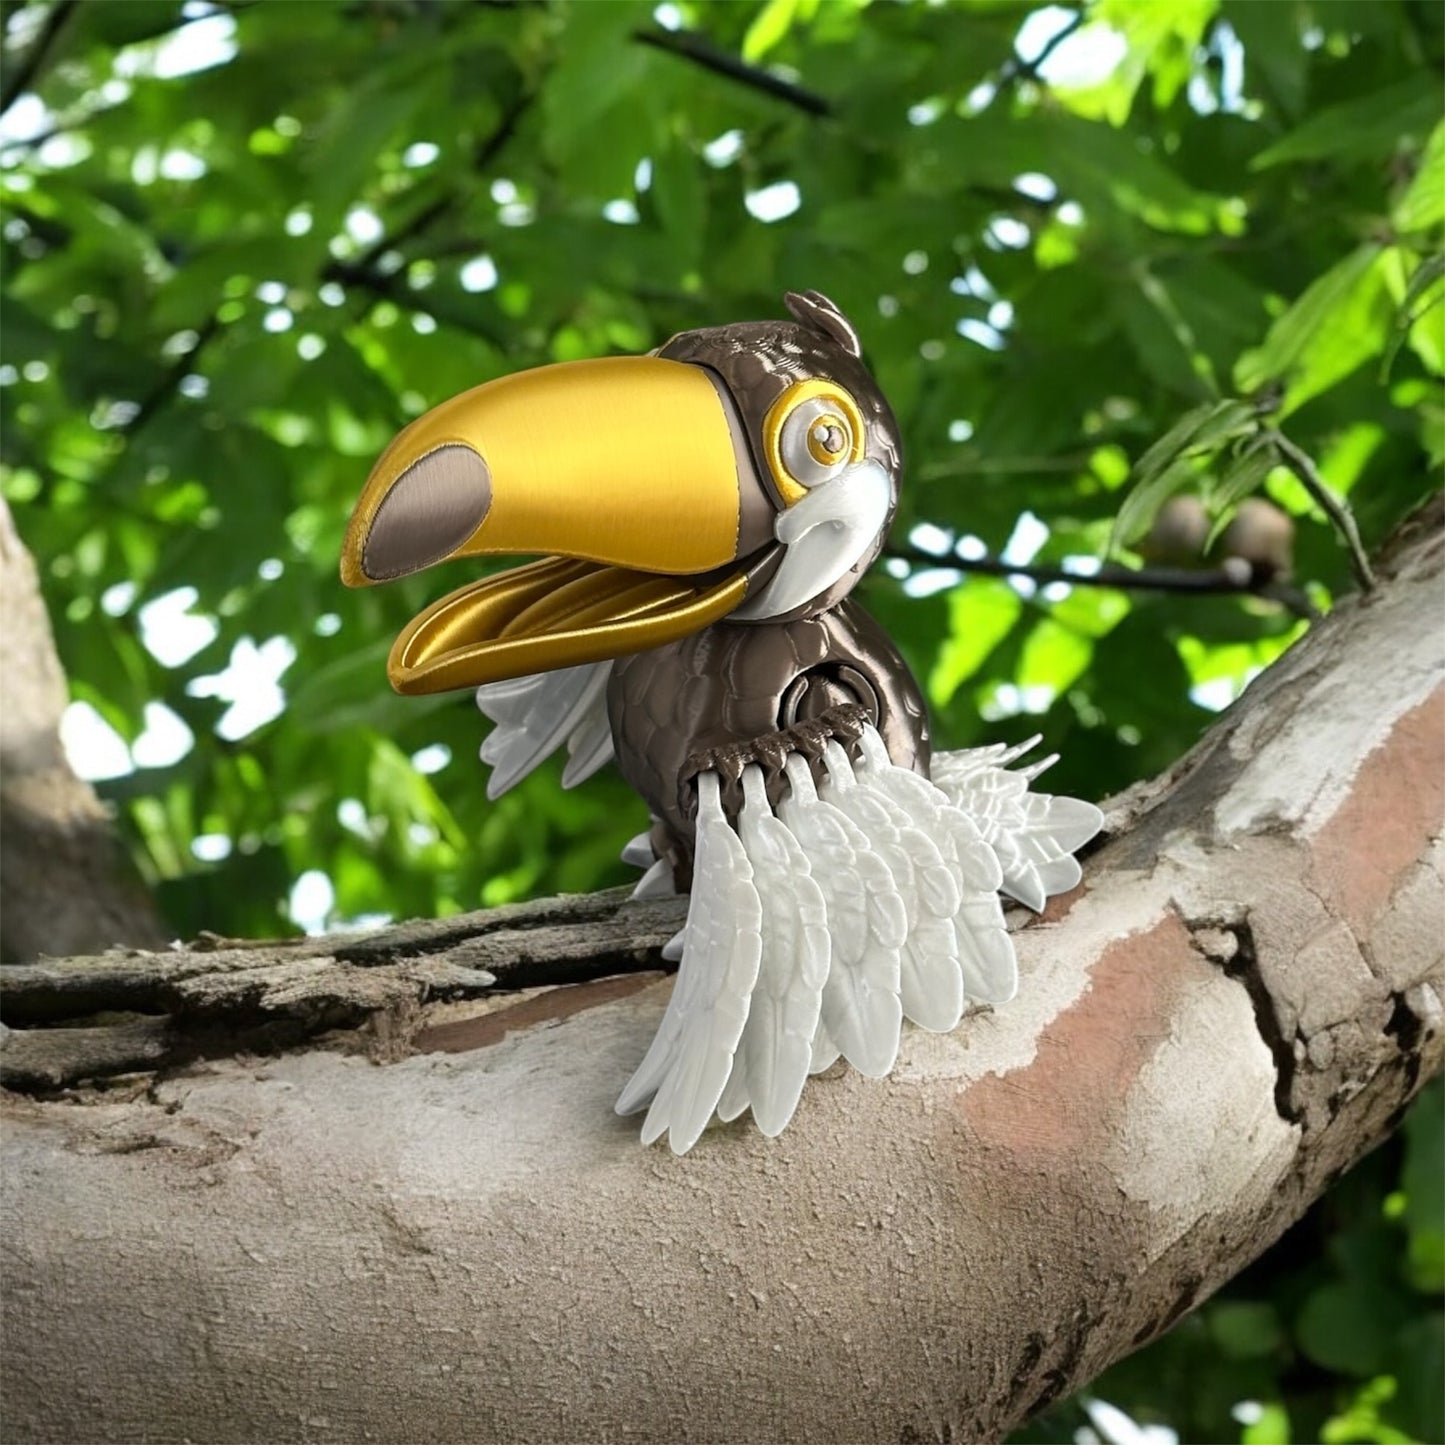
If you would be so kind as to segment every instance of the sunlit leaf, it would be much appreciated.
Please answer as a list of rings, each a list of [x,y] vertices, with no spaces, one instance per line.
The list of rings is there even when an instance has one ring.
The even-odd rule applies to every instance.
[[[1425,230],[1445,220],[1445,121],[1441,121],[1432,131],[1420,160],[1419,167],[1409,186],[1396,203],[1391,214],[1392,223],[1397,232],[1406,234]]]
[[[1017,592],[1001,580],[980,578],[957,590],[949,597],[950,633],[939,652],[937,662],[928,680],[928,693],[935,705],[944,706],[964,682],[975,675],[993,650],[1009,632],[1020,615],[1023,604]]]
[[[1261,348],[1245,352],[1235,365],[1234,382],[1241,392],[1252,393],[1269,381],[1282,379],[1298,366],[1327,323],[1352,302],[1358,290],[1370,300],[1378,290],[1379,278],[1375,270],[1382,249],[1373,243],[1362,245],[1312,283],[1272,326]],[[1339,345],[1342,350],[1349,347],[1349,336],[1340,335]]]

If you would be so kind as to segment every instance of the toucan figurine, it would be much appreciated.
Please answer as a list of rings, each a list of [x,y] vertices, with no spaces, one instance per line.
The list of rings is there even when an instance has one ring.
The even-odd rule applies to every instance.
[[[1029,791],[1047,762],[1011,771],[1024,749],[980,748],[933,759],[923,694],[891,640],[849,595],[881,548],[897,505],[902,461],[896,420],[863,363],[854,326],[821,293],[788,293],[790,319],[684,331],[650,355],[553,364],[483,384],[427,412],[395,437],[370,474],[346,533],[340,575],[352,587],[387,581],[454,557],[538,553],[542,558],[459,588],[422,612],[398,636],[387,663],[391,685],[404,694],[470,687],[495,727],[481,748],[494,798],[566,743],[565,787],[612,761],[647,803],[654,821],[623,853],[646,871],[637,893],[691,892],[686,925],[664,952],[681,966],[655,1041],[616,1103],[621,1114],[649,1107],[641,1136],[687,1152],[711,1120],[751,1113],[763,1133],[776,1136],[792,1118],[807,1078],[841,1057],[870,1077],[892,1070],[905,1017],[931,1031],[952,1031],[968,1003],[1004,1003],[1016,990],[1016,964],[998,890],[1036,909],[1081,879],[1073,852],[1097,832],[1103,817],[1091,803]]]

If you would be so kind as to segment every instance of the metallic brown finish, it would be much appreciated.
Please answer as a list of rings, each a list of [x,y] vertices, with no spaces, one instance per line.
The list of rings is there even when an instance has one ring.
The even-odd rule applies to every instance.
[[[856,331],[841,310],[824,294],[814,289],[802,292],[787,292],[784,299],[789,312],[799,321],[825,333],[855,357],[861,356],[861,344]]]
[[[830,611],[786,623],[755,625],[721,622],[672,644],[616,661],[609,687],[608,708],[620,772],[660,821],[653,835],[659,854],[690,868],[693,829],[678,799],[678,783],[688,758],[702,749],[724,749],[816,718],[843,703],[857,703],[878,728],[895,763],[927,775],[930,759],[927,716],[921,691],[895,647],[875,621],[856,602],[844,601]],[[782,789],[770,789],[775,802]]]
[[[697,776],[709,770],[719,774],[722,806],[729,816],[735,817],[745,803],[740,776],[750,764],[761,768],[772,802],[780,801],[786,790],[785,763],[793,753],[803,757],[815,771],[815,781],[822,780],[818,770],[829,742],[838,741],[851,756],[867,724],[871,721],[865,708],[857,702],[833,704],[816,717],[802,720],[756,738],[739,740],[726,746],[702,748],[688,755],[683,763],[678,782],[679,808],[683,817],[695,823],[697,804]]]
[[[754,471],[780,511],[785,506],[760,448],[764,419],[775,400],[796,381],[812,378],[830,379],[849,393],[862,412],[867,434],[865,457],[879,463],[893,480],[893,503],[875,544],[827,591],[779,619],[768,619],[766,625],[825,612],[849,593],[879,554],[895,511],[902,460],[897,423],[878,386],[853,350],[839,340],[838,321],[853,334],[834,306],[816,293],[807,293],[792,310],[807,317],[807,321],[771,321],[742,323],[681,333],[670,339],[657,353],[662,358],[695,363],[716,374],[735,403],[753,453]]]

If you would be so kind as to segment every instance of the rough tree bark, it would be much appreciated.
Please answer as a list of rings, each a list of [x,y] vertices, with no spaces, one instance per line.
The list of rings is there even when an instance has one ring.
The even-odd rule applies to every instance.
[[[167,938],[149,900],[114,840],[109,817],[91,786],[73,774],[61,745],[58,726],[69,698],[32,558],[17,535],[8,505],[0,498],[0,672],[5,700],[0,712],[0,961],[33,958],[42,951],[57,954],[81,953],[122,943],[159,947]]]
[[[1175,1322],[1279,1235],[1337,1175],[1384,1136],[1442,1057],[1442,556],[1440,508],[1412,527],[1372,598],[1347,602],[1264,677],[1169,774],[1116,801],[1082,887],[1018,934],[1023,983],[1016,1003],[972,1015],[949,1037],[909,1032],[896,1074],[879,1084],[837,1068],[809,1085],[794,1125],[770,1142],[744,1123],[712,1131],[686,1159],[643,1148],[609,1107],[656,1026],[668,986],[650,971],[678,905],[573,899],[351,938],[66,961],[6,972],[8,1080],[4,1147],[6,1425],[13,1441],[550,1441],[554,1440],[989,1441]]]

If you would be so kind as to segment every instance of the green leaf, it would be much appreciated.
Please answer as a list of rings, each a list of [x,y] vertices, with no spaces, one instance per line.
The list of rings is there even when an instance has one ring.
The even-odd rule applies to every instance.
[[[1106,119],[1116,128],[1126,123],[1136,94],[1146,77],[1153,75],[1153,104],[1166,108],[1191,76],[1195,52],[1218,7],[1218,0],[1101,0],[1090,9],[1091,23],[1080,34],[1081,43],[1104,43],[1121,34],[1127,43],[1118,67],[1105,81],[1082,88],[1060,87],[1061,99],[1080,115]]]
[[[674,136],[654,161],[651,194],[661,223],[678,255],[680,272],[685,274],[695,268],[703,246],[706,198],[699,156],[678,137]]]
[[[1445,1313],[1437,1309],[1413,1320],[1399,1331],[1393,1368],[1400,1387],[1388,1413],[1419,1441],[1441,1439],[1445,1396]]]
[[[1397,1393],[1398,1383],[1392,1376],[1379,1376],[1360,1388],[1342,1412],[1325,1421],[1320,1433],[1322,1445],[1382,1445],[1417,1445],[1411,1436],[1381,1418],[1381,1407],[1387,1405]]]
[[[649,95],[645,80],[653,56],[632,38],[632,30],[650,17],[650,7],[632,0],[611,0],[607,3],[582,3],[571,6],[560,58],[551,71],[542,99],[545,144],[549,154],[562,166],[569,185],[575,194],[603,200],[631,194],[631,178],[638,162],[647,152],[651,127]]]
[[[1262,1406],[1259,1418],[1245,1427],[1241,1435],[1241,1445],[1291,1445],[1292,1438],[1288,1412],[1282,1404],[1269,1403]]]
[[[1117,515],[1108,550],[1111,554],[1140,537],[1149,529],[1163,504],[1176,494],[1196,484],[1199,474],[1186,460],[1177,460],[1146,483],[1136,485],[1125,498]]]
[[[1351,1279],[1322,1284],[1310,1293],[1297,1320],[1295,1331],[1302,1352],[1315,1364],[1344,1375],[1367,1378],[1389,1367],[1398,1315],[1386,1282]]]
[[[1325,317],[1291,373],[1279,411],[1280,420],[1288,417],[1308,402],[1337,385],[1372,358],[1383,354],[1390,338],[1393,317],[1386,277],[1388,253],[1383,253]]]
[[[1256,155],[1250,166],[1255,172],[1286,163],[1328,157],[1335,161],[1360,158],[1383,161],[1392,156],[1405,136],[1422,135],[1436,122],[1439,111],[1438,85],[1428,76],[1414,75],[1394,86],[1370,92],[1358,98],[1328,107],[1312,116],[1283,139]]]
[[[1234,384],[1242,393],[1253,393],[1268,382],[1282,379],[1301,362],[1305,352],[1334,314],[1349,302],[1354,292],[1365,283],[1382,251],[1376,243],[1363,244],[1308,286],[1302,295],[1275,321],[1261,347],[1244,353],[1235,365]]]
[[[1445,1289],[1445,1088],[1438,1080],[1423,1091],[1405,1126],[1406,1154],[1400,1183],[1406,1199],[1405,1220],[1410,1233],[1409,1260],[1414,1288],[1436,1294]]]
[[[946,706],[963,682],[973,677],[998,644],[1007,636],[1020,615],[1023,605],[1018,593],[1001,579],[975,578],[949,595],[950,630],[928,682],[928,695],[936,707]]]
[[[758,62],[786,36],[800,10],[800,0],[766,0],[747,29],[741,49],[743,59],[754,65]]]
[[[1119,509],[1110,542],[1110,552],[1146,533],[1161,506],[1171,497],[1196,481],[1198,474],[1186,457],[1207,452],[1247,433],[1254,425],[1258,415],[1252,403],[1231,399],[1194,408],[1144,454],[1135,470],[1136,482]]]
[[[1438,375],[1445,372],[1445,316],[1435,315],[1445,301],[1445,254],[1433,254],[1424,258],[1410,270],[1412,258],[1403,247],[1391,247],[1383,256],[1383,268],[1390,290],[1399,296],[1396,320],[1380,364],[1380,379],[1387,380],[1400,350],[1407,340],[1425,365]],[[1408,274],[1409,280],[1402,283],[1402,278]]]
[[[1232,1359],[1251,1359],[1269,1355],[1282,1348],[1286,1338],[1275,1308],[1271,1304],[1251,1301],[1220,1300],[1211,1306],[1207,1314],[1208,1324],[1222,1351]]]
[[[1045,688],[1055,695],[1062,693],[1075,682],[1088,666],[1093,652],[1093,641],[1050,617],[1043,619],[1033,627],[1024,643],[1015,679],[1019,687],[1024,689]]]
[[[1230,406],[1234,403],[1206,403],[1189,411],[1146,451],[1134,468],[1135,480],[1141,484],[1147,484],[1175,461],[1209,419],[1217,414],[1222,406]]]
[[[1404,234],[1427,230],[1445,220],[1445,120],[1433,129],[1421,158],[1419,168],[1410,185],[1396,203],[1391,214],[1392,224],[1397,232]]]
[[[1262,443],[1234,458],[1218,479],[1210,484],[1207,492],[1216,517],[1203,549],[1208,552],[1228,524],[1234,508],[1242,501],[1260,488],[1278,463],[1273,447]]]

